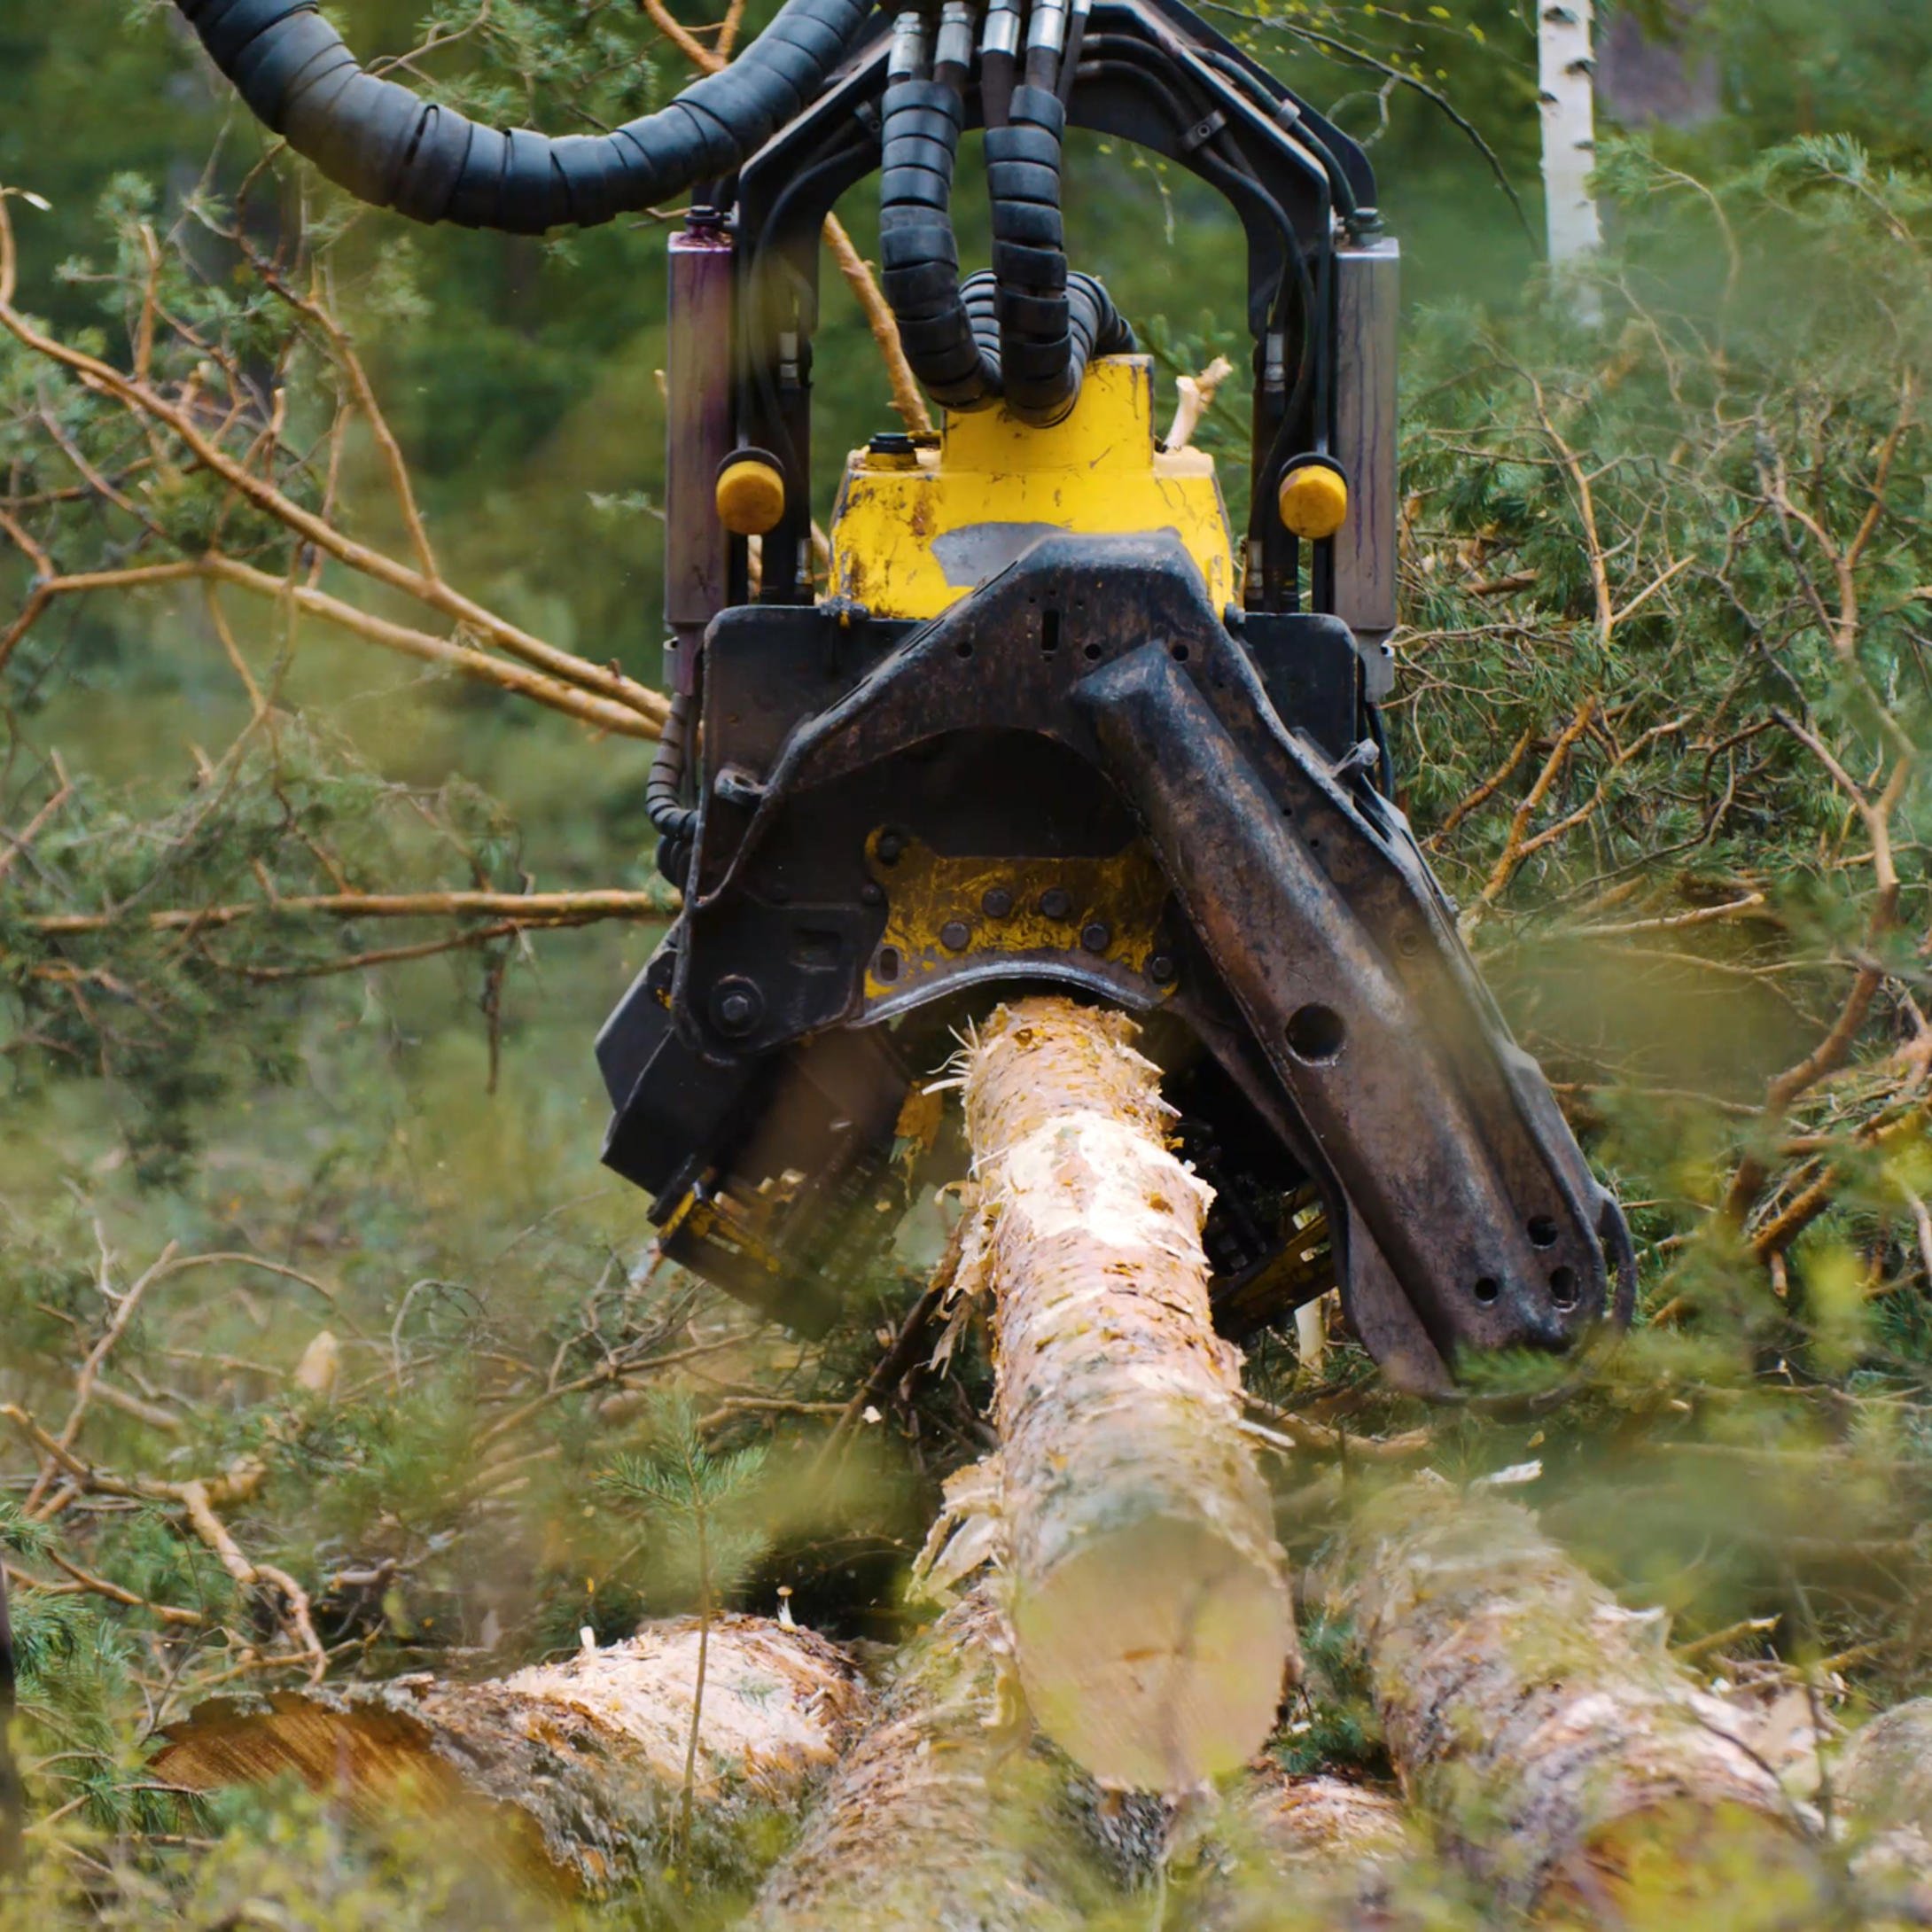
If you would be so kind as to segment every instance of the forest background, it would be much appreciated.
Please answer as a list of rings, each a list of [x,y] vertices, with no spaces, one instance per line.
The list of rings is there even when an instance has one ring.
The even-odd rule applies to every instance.
[[[645,1261],[643,1203],[596,1165],[604,1110],[588,1044],[658,930],[639,915],[552,925],[252,912],[214,927],[151,916],[306,893],[650,891],[644,742],[602,734],[223,582],[32,597],[45,578],[224,551],[281,577],[295,550],[272,517],[248,525],[167,441],[17,333],[0,341],[0,1385],[13,1432],[1,1521],[13,1568],[42,1891],[120,1923],[438,1923],[434,1867],[347,1851],[300,1804],[182,1817],[143,1772],[154,1733],[216,1689],[331,1676],[495,1671],[702,1601],[791,1611],[839,1637],[891,1640],[907,1626],[900,1584],[985,1391],[983,1359],[866,1424],[837,1484],[800,1483],[917,1288],[898,1274],[855,1286],[850,1320],[804,1351]],[[1460,1474],[1539,1461],[1534,1500],[1585,1561],[1717,1655],[1809,1675],[1852,1720],[1932,1674],[1922,1504],[1932,1492],[1932,1168],[1922,1145],[1928,1060],[1922,783],[1932,576],[1920,387],[1932,332],[1932,16],[1902,0],[1710,0],[1686,27],[1688,123],[1604,128],[1599,324],[1540,269],[1534,13],[1502,0],[1209,12],[1370,148],[1406,265],[1406,580],[1394,739],[1403,795],[1515,1024],[1634,1207],[1647,1262],[1640,1334],[1588,1396],[1539,1425],[1426,1420],[1439,1465]],[[368,544],[408,557],[417,534],[358,382],[379,401],[442,577],[524,634],[649,684],[658,677],[665,224],[646,219],[542,243],[412,227],[351,206],[267,148],[165,5],[74,0],[0,12],[0,183],[12,235],[8,301],[47,339],[152,374],[199,420]],[[643,10],[551,0],[336,8],[352,43],[500,120],[566,131],[666,98],[690,66]],[[1226,351],[1243,369],[1237,260],[1218,202],[1115,146],[1086,142],[1069,176],[1070,232],[1160,361],[1164,386]],[[838,452],[894,418],[863,316],[830,271],[817,365],[828,503]],[[1263,1398],[1374,1433],[1414,1428],[1340,1338],[1318,1366],[1274,1337],[1250,1355]],[[236,1568],[182,1502],[183,1484],[228,1481]],[[312,583],[396,623],[400,604],[333,563]],[[1283,1532],[1314,1556],[1343,1507],[1322,1489]],[[1354,1705],[1321,1746],[1375,1768],[1373,1723]],[[1237,374],[1201,436],[1231,453],[1246,412]],[[638,1471],[695,1467],[686,1507],[666,1509]],[[862,188],[844,211],[862,254],[875,224]],[[222,1918],[271,1895],[282,1919]]]

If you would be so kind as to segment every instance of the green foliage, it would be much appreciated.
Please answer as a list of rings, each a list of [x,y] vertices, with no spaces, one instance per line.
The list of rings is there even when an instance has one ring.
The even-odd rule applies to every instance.
[[[1305,1611],[1301,1627],[1304,1673],[1286,1720],[1271,1746],[1271,1757],[1291,1775],[1357,1772],[1370,1777],[1387,1777],[1390,1770],[1379,1718],[1375,1708],[1366,1660],[1351,1619],[1319,1603]]]
[[[158,1282],[108,1357],[77,1443],[119,1489],[27,1501],[38,1457],[15,1447],[0,1530],[14,1572],[26,1749],[44,1833],[20,1925],[430,1927],[575,1922],[477,1888],[448,1846],[362,1836],[290,1792],[191,1809],[147,1787],[155,1731],[206,1696],[302,1682],[314,1664],[278,1585],[238,1585],[166,1485],[232,1479],[218,1513],[243,1552],[302,1586],[331,1676],[498,1672],[656,1614],[793,1600],[801,1620],[841,1634],[899,1635],[898,1584],[947,1474],[983,1448],[984,1353],[882,1404],[825,1458],[826,1432],[906,1313],[902,1279],[857,1283],[846,1322],[803,1350],[647,1261],[640,1203],[600,1173],[589,1034],[653,937],[636,924],[557,936],[258,908],[332,892],[641,885],[644,746],[580,730],[222,586],[217,619],[198,583],[66,598],[24,634],[5,666],[0,736],[0,1300],[12,1401],[56,1430],[123,1294],[169,1246],[205,1265]],[[1932,1450],[1923,1059],[1928,460],[1919,402],[1932,329],[1919,19],[1883,7],[1709,6],[1726,107],[1709,128],[1603,146],[1615,238],[1599,331],[1518,284],[1532,255],[1484,157],[1415,82],[1464,111],[1534,209],[1533,15],[1484,0],[1470,7],[1216,13],[1373,149],[1430,311],[1410,331],[1399,764],[1404,796],[1509,1012],[1632,1204],[1645,1256],[1645,1325],[1559,1413],[1420,1418],[1388,1398],[1346,1343],[1313,1375],[1269,1337],[1250,1356],[1256,1385],[1356,1437],[1421,1424],[1452,1474],[1539,1464],[1525,1495],[1571,1546],[1726,1664],[1809,1673],[1852,1708],[1923,1687]],[[400,558],[409,539],[337,340],[292,297],[326,296],[389,410],[446,574],[554,644],[654,672],[662,233],[645,222],[549,245],[424,230],[355,212],[264,148],[205,82],[164,9],[82,1],[0,20],[0,178],[53,204],[12,199],[23,301],[61,339],[130,366],[152,302],[152,373],[290,495]],[[0,347],[0,505],[65,573],[225,555],[409,624],[422,612],[314,553],[83,383],[9,340]],[[344,25],[448,99],[558,129],[607,122],[665,97],[683,76],[627,11],[567,4],[413,6],[357,0]],[[1076,231],[1170,376],[1245,354],[1230,226],[1191,181],[1087,143],[1070,174]],[[1388,1770],[1352,1632],[1315,1607],[1285,1764]],[[884,415],[864,326],[830,277],[818,365],[827,466]],[[1282,1533],[1312,1557],[1357,1507],[1362,1467],[1288,1465]],[[1828,1039],[1866,969],[1878,977],[1830,1069],[1771,1110],[1765,1084]],[[671,1882],[598,1921],[704,1924],[730,1903]],[[1897,893],[1881,907],[1865,815],[1897,775],[1888,811]],[[1245,411],[1237,373],[1200,438],[1230,455]],[[0,566],[10,612],[41,567],[17,544]],[[148,915],[247,905],[233,922],[154,925]],[[1432,1871],[1434,1923],[1473,1919]],[[455,933],[448,954],[367,960]],[[1762,1172],[1727,1214],[1741,1160]]]
[[[759,1482],[768,1456],[765,1445],[749,1445],[721,1454],[708,1445],[699,1430],[697,1407],[688,1393],[668,1392],[654,1397],[646,1414],[643,1450],[618,1454],[599,1479],[599,1487],[621,1507],[643,1518],[655,1531],[647,1546],[654,1588],[686,1594],[696,1608],[707,1612],[736,1593],[769,1547],[769,1536],[756,1511]]]

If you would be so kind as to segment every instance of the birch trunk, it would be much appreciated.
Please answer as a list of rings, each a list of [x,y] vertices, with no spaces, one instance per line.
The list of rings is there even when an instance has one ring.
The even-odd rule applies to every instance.
[[[1573,265],[1593,254],[1601,244],[1597,209],[1586,180],[1595,163],[1593,0],[1540,0],[1539,16],[1539,75],[1542,138],[1542,172],[1546,198],[1548,258],[1554,269]]]
[[[1379,1501],[1355,1535],[1351,1593],[1391,1751],[1408,1796],[1442,1819],[1472,1871],[1510,1904],[1556,1921],[1691,1926],[1722,1902],[1726,1927],[1770,1922],[1807,1902],[1815,1873],[1805,1827],[1771,1772],[1735,1736],[1739,1714],[1701,1691],[1667,1651],[1662,1617],[1625,1611],[1540,1532],[1527,1512],[1494,1500],[1464,1497],[1439,1480],[1406,1484]]]
[[[594,1895],[658,1874],[674,1861],[700,1639],[695,1617],[649,1625],[627,1641],[473,1685],[416,1675],[374,1686],[277,1694],[258,1703],[209,1703],[172,1731],[153,1770],[163,1781],[200,1792],[294,1774],[312,1789],[337,1796],[354,1816],[379,1825],[408,1801],[522,1874]],[[869,1702],[857,1671],[838,1648],[809,1632],[757,1617],[726,1615],[710,1620],[694,1793],[705,1863],[730,1865],[745,1829],[774,1812],[796,1813],[835,1762]]]
[[[1004,1528],[1018,1681],[1039,1726],[1079,1765],[1108,1785],[1174,1793],[1240,1766],[1270,1732],[1296,1643],[1267,1490],[1241,1430],[1239,1355],[1213,1334],[1200,1235],[1210,1192],[1169,1150],[1157,1070],[1131,1047],[1126,1018],[1045,996],[999,1009],[972,1047],[963,1085],[978,1203],[963,1269],[991,1289],[996,1375],[998,1508]]]
[[[1077,1932],[1104,1896],[1067,1797],[1064,1768],[1045,1765],[1025,1749],[1024,1722],[1001,1680],[1001,1619],[985,1586],[958,1602],[907,1652],[870,1728],[847,1755],[793,1849],[767,1877],[746,1932],[895,1932],[933,1927],[947,1932]]]

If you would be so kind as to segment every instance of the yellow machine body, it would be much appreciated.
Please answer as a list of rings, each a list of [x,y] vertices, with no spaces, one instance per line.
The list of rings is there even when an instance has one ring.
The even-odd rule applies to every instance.
[[[939,437],[907,448],[861,449],[849,457],[830,529],[831,591],[885,619],[934,619],[997,574],[1041,536],[1056,531],[1115,535],[1173,530],[1200,571],[1211,604],[1221,609],[1235,596],[1235,557],[1228,520],[1209,454],[1190,448],[1167,453],[1156,444],[1152,359],[1122,354],[1095,361],[1067,418],[1048,429],[1024,424],[1001,406],[947,417]]]

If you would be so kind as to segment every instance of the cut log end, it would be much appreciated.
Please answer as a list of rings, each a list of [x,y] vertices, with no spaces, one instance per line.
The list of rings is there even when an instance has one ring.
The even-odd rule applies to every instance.
[[[1157,1516],[1089,1543],[1015,1597],[1013,1622],[1021,1683],[1040,1727],[1100,1781],[1132,1789],[1177,1790],[1233,1772],[1254,1756],[1272,1727],[1294,1636],[1287,1593],[1274,1565],[1245,1556],[1214,1529],[1198,1523]]]
[[[199,1708],[191,1723],[181,1726],[155,1765],[169,1784],[198,1793],[266,1782],[292,1774],[313,1790],[335,1793],[373,1820],[387,1813],[400,1788],[414,1788],[427,1808],[456,1803],[464,1789],[455,1769],[436,1757],[427,1728],[405,1713],[378,1707],[337,1707],[303,1694],[278,1695],[263,1707],[218,1703]]]

